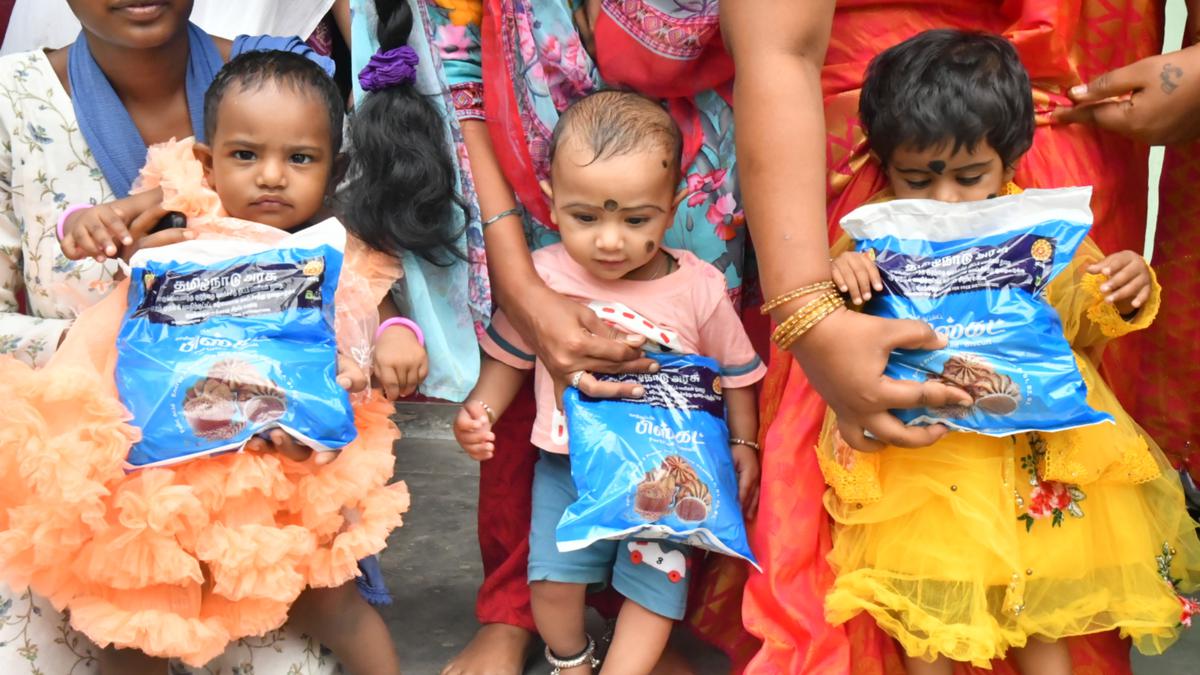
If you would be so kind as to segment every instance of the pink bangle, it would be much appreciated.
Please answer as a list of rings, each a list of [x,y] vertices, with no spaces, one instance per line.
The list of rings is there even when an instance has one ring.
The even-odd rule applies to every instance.
[[[415,335],[420,345],[424,348],[425,342],[424,335],[418,324],[408,318],[400,317],[393,317],[382,322],[379,326],[375,334],[375,339],[378,340],[381,334],[388,328],[392,326],[403,326],[411,330]]]
[[[64,228],[67,218],[78,211],[94,208],[92,204],[75,204],[68,207],[60,216],[57,223],[57,236],[60,243],[64,237]]]

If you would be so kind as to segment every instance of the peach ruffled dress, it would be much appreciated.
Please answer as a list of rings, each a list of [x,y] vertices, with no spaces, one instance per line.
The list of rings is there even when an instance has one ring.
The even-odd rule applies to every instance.
[[[327,463],[293,461],[274,453],[240,452],[126,474],[122,465],[139,432],[118,397],[114,379],[115,341],[126,307],[126,281],[81,314],[48,365],[36,370],[10,357],[0,357],[0,400],[5,401],[4,424],[0,425],[0,580],[16,588],[27,586],[70,614],[72,625],[98,644],[139,649],[151,655],[177,657],[197,667],[222,652],[229,642],[275,629],[285,622],[290,605],[306,587],[334,587],[352,580],[358,573],[357,560],[381,551],[410,503],[404,482],[391,483],[394,461],[391,446],[400,434],[389,418],[392,406],[371,390],[351,396],[358,438]],[[275,241],[286,232],[223,216],[216,194],[204,185],[201,166],[193,156],[191,139],[152,147],[140,188],[163,187],[165,207],[185,213],[198,236]],[[397,261],[350,238],[336,296],[336,328],[340,351],[369,368],[378,303],[400,273]]]

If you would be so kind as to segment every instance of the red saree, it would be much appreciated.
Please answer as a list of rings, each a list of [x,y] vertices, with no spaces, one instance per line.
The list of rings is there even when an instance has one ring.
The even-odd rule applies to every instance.
[[[1158,52],[1161,42],[1162,3],[1151,0],[1080,0],[1059,2],[956,0],[922,3],[899,1],[844,0],[838,4],[823,74],[829,175],[827,201],[831,240],[837,236],[837,221],[884,186],[883,176],[868,156],[857,120],[858,92],[865,67],[875,53],[921,31],[941,26],[1001,32],[1015,43],[1034,82],[1039,124],[1032,150],[1021,160],[1015,181],[1028,188],[1094,184],[1095,240],[1107,250],[1141,249],[1144,235],[1147,147],[1108,133],[1081,127],[1049,126],[1046,114],[1062,103],[1066,89],[1104,72]],[[765,642],[745,672],[780,675],[811,672],[904,673],[894,644],[862,616],[843,627],[829,627],[824,621],[821,599],[832,575],[823,557],[829,549],[829,525],[819,499],[825,487],[812,452],[824,407],[790,356],[774,351],[763,399],[764,445],[762,503],[751,541],[766,570],[749,578],[743,610],[746,626]],[[1127,643],[1111,633],[1074,640],[1071,647],[1075,673],[1130,673]],[[1106,356],[1106,363],[1125,363],[1134,345],[1116,343]],[[1126,394],[1133,379],[1111,368],[1106,375],[1118,393]],[[1014,673],[1007,664],[997,663],[994,673]]]

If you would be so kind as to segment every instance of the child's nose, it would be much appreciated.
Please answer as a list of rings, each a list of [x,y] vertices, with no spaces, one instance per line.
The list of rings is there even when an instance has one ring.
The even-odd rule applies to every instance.
[[[933,199],[941,202],[956,203],[962,201],[961,189],[954,180],[942,180],[936,182],[933,193]]]
[[[278,161],[268,159],[260,163],[260,169],[257,180],[258,186],[265,188],[278,188],[286,186],[285,172],[282,163]]]
[[[622,239],[620,229],[614,226],[607,226],[600,229],[597,235],[596,246],[603,250],[619,250],[622,246]]]

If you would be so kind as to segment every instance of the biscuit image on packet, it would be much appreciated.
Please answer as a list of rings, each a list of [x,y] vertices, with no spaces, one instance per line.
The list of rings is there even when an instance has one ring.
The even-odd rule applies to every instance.
[[[973,405],[892,411],[907,424],[941,423],[958,430],[1001,437],[1029,431],[1057,431],[1114,421],[1087,404],[1087,390],[1056,310],[1041,297],[1048,284],[1067,267],[1091,228],[1090,187],[1050,190],[1034,190],[981,202],[949,203],[926,200],[896,200],[863,206],[844,217],[841,226],[856,242],[856,250],[873,255],[885,288],[864,308],[871,314],[890,318],[922,319],[948,338],[948,348],[936,351],[898,350],[892,353],[884,374],[897,379],[940,382],[963,389],[974,398]]]

